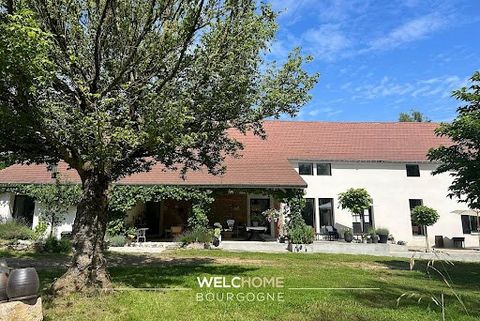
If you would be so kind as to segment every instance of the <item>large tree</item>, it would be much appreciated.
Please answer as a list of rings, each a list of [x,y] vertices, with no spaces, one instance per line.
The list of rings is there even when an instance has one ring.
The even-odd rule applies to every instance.
[[[441,146],[435,149],[430,150],[428,156],[430,160],[440,162],[440,164],[434,172],[434,174],[446,173],[447,171],[453,177],[453,181],[449,188],[449,196],[458,198],[461,202],[465,202],[473,209],[480,209],[480,72],[476,71],[471,78],[471,83],[469,87],[464,87],[453,92],[453,97],[461,101],[465,104],[457,109],[458,115],[451,123],[442,123],[436,130],[436,135],[448,137],[452,143],[447,146]]]
[[[211,174],[222,172],[224,158],[237,152],[243,146],[226,133],[232,128],[244,133],[250,131],[263,136],[262,120],[268,117],[278,117],[282,114],[295,115],[300,107],[309,100],[308,91],[316,84],[317,74],[310,75],[303,70],[304,59],[296,49],[280,67],[265,58],[276,31],[276,13],[267,5],[258,5],[257,0],[39,0],[23,1],[5,0],[0,10],[0,151],[12,161],[19,163],[40,163],[55,164],[62,159],[77,171],[81,179],[83,192],[73,227],[74,259],[67,272],[54,285],[54,290],[61,293],[110,288],[102,247],[107,222],[108,192],[112,183],[127,175],[148,170],[157,162],[181,172],[206,166]]]

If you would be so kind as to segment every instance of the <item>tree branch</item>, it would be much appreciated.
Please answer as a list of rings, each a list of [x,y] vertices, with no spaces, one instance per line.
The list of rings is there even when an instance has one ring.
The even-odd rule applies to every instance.
[[[95,94],[98,90],[98,82],[100,78],[101,64],[101,48],[100,41],[102,32],[102,28],[105,21],[108,9],[111,4],[111,0],[106,0],[98,25],[96,29],[94,45],[94,76],[90,86],[90,92]]]

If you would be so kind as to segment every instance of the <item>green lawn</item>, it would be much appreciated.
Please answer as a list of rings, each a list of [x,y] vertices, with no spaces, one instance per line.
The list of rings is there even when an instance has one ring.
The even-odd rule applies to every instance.
[[[115,287],[138,288],[169,287],[188,288],[184,291],[149,292],[143,291],[119,291],[112,295],[89,297],[78,295],[45,303],[46,320],[248,320],[326,320],[330,321],[375,320],[441,320],[440,309],[429,299],[433,295],[440,297],[441,292],[445,292],[446,312],[447,320],[480,320],[480,264],[457,263],[447,268],[455,288],[468,310],[467,315],[452,293],[439,277],[425,272],[426,262],[418,262],[415,270],[410,272],[408,260],[367,256],[312,254],[282,254],[232,253],[215,250],[209,251],[179,251],[156,255],[129,255],[109,254],[111,264],[110,271]],[[231,277],[284,277],[285,287],[276,289],[268,288],[255,289],[249,288],[208,290],[199,288],[196,277],[205,275]],[[196,294],[209,292],[220,293],[255,292],[284,293],[284,302],[271,301],[265,302],[197,302]],[[57,266],[67,258],[61,257],[26,256],[9,259],[16,264],[47,261],[38,268],[42,283],[46,285],[62,273],[61,267],[49,268],[49,264]],[[291,290],[299,287],[323,288],[328,287],[374,287],[380,290]],[[405,296],[397,307],[397,298],[404,293],[417,293],[416,297]],[[434,266],[443,269],[438,261]],[[0,252],[0,256],[10,254]]]

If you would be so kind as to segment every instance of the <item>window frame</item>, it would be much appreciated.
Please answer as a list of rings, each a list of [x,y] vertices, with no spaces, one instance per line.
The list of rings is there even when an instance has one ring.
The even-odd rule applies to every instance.
[[[313,163],[303,162],[299,162],[298,165],[299,175],[313,176],[314,174],[314,172],[313,167],[314,169]],[[303,165],[308,165],[310,166],[310,170],[308,174],[302,173],[301,170],[301,166]]]
[[[317,171],[316,175],[319,176],[332,176],[332,170],[331,163],[316,163],[316,169]],[[329,173],[325,174],[319,174],[319,165],[326,165],[328,166],[328,170],[327,172]]]
[[[334,199],[332,198],[318,198],[318,207],[319,223],[320,227],[327,226],[332,226],[332,228],[335,224],[334,207]],[[322,219],[322,212],[321,208],[320,208],[322,204],[322,200],[327,200],[329,201],[331,205],[330,210],[330,215],[329,220],[330,218],[330,224],[323,224]],[[323,203],[323,204],[327,204],[328,202],[327,203]]]
[[[425,227],[424,225],[420,225],[414,224],[412,220],[411,221],[412,236],[425,236]],[[423,199],[409,199],[409,203],[410,213],[410,215],[415,207],[423,205]],[[412,207],[412,202],[414,201],[419,201],[419,204],[416,205]],[[415,231],[414,228],[417,228],[418,230],[419,231]]]
[[[315,228],[316,227],[315,220],[315,198],[305,198],[305,205],[302,211],[302,216],[306,224]],[[305,219],[307,213],[306,213],[308,208],[307,203],[308,203],[311,202],[311,211],[312,212],[307,214],[309,215],[311,214],[311,218],[312,224],[310,225]]]
[[[421,176],[420,171],[419,165],[417,164],[405,164],[406,172],[407,177],[419,177]],[[416,168],[415,169],[412,173],[412,167]],[[409,169],[410,167],[410,171]]]
[[[461,215],[461,219],[462,227],[463,234],[466,234],[479,233],[480,231],[478,223],[477,218],[476,216],[466,215]],[[465,226],[465,217],[468,221],[468,226]]]

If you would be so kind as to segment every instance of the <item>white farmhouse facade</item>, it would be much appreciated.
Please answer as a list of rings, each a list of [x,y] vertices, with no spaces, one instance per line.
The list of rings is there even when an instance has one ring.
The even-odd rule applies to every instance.
[[[428,229],[430,244],[434,244],[435,236],[439,235],[444,237],[445,246],[453,246],[452,237],[465,237],[465,243],[467,247],[475,247],[479,245],[479,237],[469,230],[464,233],[461,216],[453,211],[469,209],[466,205],[446,196],[452,178],[447,174],[431,175],[432,171],[436,166],[429,163],[410,164],[419,167],[419,176],[407,176],[406,163],[378,162],[335,162],[298,160],[291,163],[299,172],[299,163],[306,167],[313,163],[313,173],[309,175],[301,175],[308,185],[305,196],[313,205],[313,221],[317,233],[321,233],[321,227],[327,225],[334,225],[339,230],[346,227],[352,228],[353,221],[378,228],[387,228],[397,241],[404,241],[413,246],[425,246],[425,237],[422,230],[413,228],[410,215],[411,203],[417,202],[436,209],[440,215],[438,222]],[[338,205],[338,194],[352,187],[357,188],[366,188],[373,200],[372,210],[365,212],[364,217],[353,217],[351,213],[346,210],[342,210]],[[331,169],[329,176],[325,171],[317,171],[317,164],[321,164],[319,170],[327,166]],[[331,216],[328,210],[327,206],[331,206]]]
[[[448,144],[449,140],[433,135],[437,124],[431,123],[343,123],[268,121],[264,124],[268,139],[262,140],[252,135],[231,134],[244,144],[241,158],[226,158],[227,172],[221,176],[212,176],[204,171],[190,172],[184,181],[177,172],[169,171],[160,166],[155,166],[150,172],[136,174],[122,179],[118,184],[145,185],[163,185],[207,188],[225,192],[217,194],[210,221],[226,225],[227,220],[234,220],[237,226],[244,229],[252,225],[252,216],[270,207],[281,207],[280,202],[267,193],[263,194],[258,190],[304,189],[307,205],[304,211],[305,221],[314,228],[319,239],[325,234],[326,226],[333,226],[342,238],[345,228],[353,229],[354,233],[365,232],[371,227],[388,229],[396,241],[403,241],[412,246],[423,246],[425,241],[424,227],[413,225],[410,216],[411,208],[422,204],[436,209],[440,215],[439,221],[427,230],[432,245],[436,236],[442,236],[445,246],[451,247],[453,238],[464,238],[466,247],[478,247],[479,243],[477,217],[457,213],[462,210],[469,210],[467,205],[447,196],[452,179],[449,174],[431,175],[437,165],[428,161],[426,154],[430,148]],[[192,203],[165,200],[159,203],[139,203],[127,215],[130,224],[149,227],[152,235],[164,238],[174,230],[183,230]],[[23,217],[33,227],[37,226],[42,209],[41,205],[24,196],[6,192],[0,195],[0,220]],[[0,171],[0,185],[25,184],[50,184],[54,181],[44,165],[15,165]],[[354,215],[338,207],[338,195],[350,188],[365,188],[373,199],[373,206],[362,215]],[[64,223],[56,229],[55,234],[71,230],[75,216],[75,208],[71,207],[66,215]],[[58,167],[62,176],[73,182],[79,182],[78,176],[64,164]],[[266,224],[268,228],[267,234],[278,237],[278,232],[272,224]]]

